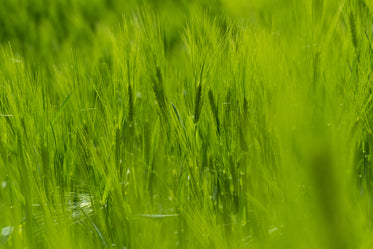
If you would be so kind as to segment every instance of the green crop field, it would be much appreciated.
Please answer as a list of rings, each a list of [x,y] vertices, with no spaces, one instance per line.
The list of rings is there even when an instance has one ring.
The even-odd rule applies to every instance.
[[[31,249],[75,248],[168,249],[251,249],[373,249],[373,2],[369,0],[38,0],[0,0],[0,248]]]

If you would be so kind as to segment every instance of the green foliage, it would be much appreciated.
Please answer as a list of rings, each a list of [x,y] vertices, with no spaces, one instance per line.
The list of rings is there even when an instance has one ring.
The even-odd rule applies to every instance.
[[[55,1],[25,0],[4,1],[0,10],[0,156],[0,246],[6,248],[274,248],[371,248],[373,227],[373,149],[372,123],[373,117],[372,74],[373,70],[372,41],[373,4],[365,0],[261,1],[231,0],[179,1],[59,0]]]

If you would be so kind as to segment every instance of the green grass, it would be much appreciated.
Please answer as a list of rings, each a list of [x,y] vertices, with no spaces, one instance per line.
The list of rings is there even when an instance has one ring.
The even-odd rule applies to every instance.
[[[0,248],[124,248],[128,249],[171,248],[273,248],[293,249],[303,248],[368,249],[373,247],[373,134],[373,80],[373,5],[367,0],[231,1],[128,1],[111,0],[5,1],[0,1],[0,167]]]

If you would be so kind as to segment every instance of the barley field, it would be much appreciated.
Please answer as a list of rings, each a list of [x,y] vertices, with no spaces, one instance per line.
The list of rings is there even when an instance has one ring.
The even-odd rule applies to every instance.
[[[58,248],[183,249],[373,249],[373,2],[369,0],[200,0],[0,0],[0,248],[29,249]]]

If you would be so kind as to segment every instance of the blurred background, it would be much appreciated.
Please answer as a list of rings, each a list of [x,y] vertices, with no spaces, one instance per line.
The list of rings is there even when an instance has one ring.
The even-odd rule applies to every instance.
[[[57,58],[71,48],[82,48],[91,45],[94,38],[102,27],[113,27],[119,25],[124,18],[129,18],[137,9],[145,7],[157,11],[162,21],[167,24],[165,40],[170,44],[177,42],[179,34],[187,19],[193,15],[202,15],[205,10],[212,16],[224,14],[234,19],[242,19],[251,20],[253,24],[259,24],[271,28],[274,18],[290,26],[294,19],[290,19],[292,9],[294,4],[301,8],[308,1],[268,0],[253,1],[249,0],[151,0],[67,0],[0,0],[0,44],[11,42],[13,49],[23,55],[46,61]]]

